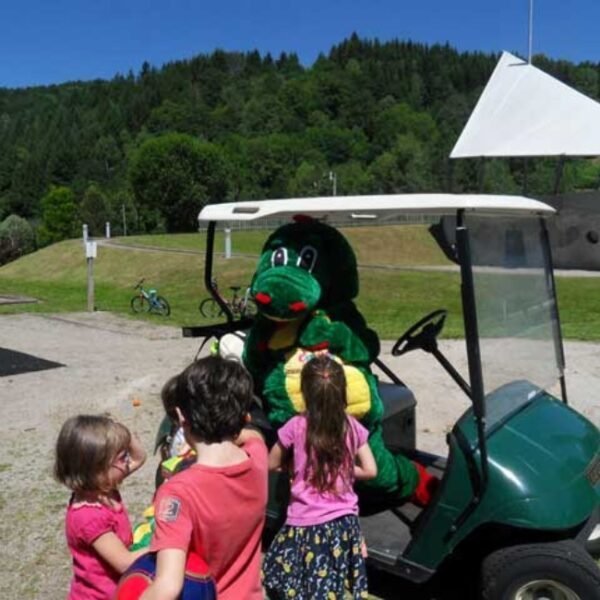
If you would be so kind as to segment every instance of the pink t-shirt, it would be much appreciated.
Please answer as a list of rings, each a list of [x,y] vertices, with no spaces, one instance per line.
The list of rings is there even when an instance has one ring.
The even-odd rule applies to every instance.
[[[120,575],[96,553],[91,544],[104,533],[113,532],[128,547],[132,542],[132,531],[128,515],[119,495],[115,495],[115,500],[120,503],[118,508],[112,508],[100,503],[70,503],[67,510],[65,524],[67,543],[72,556],[73,573],[68,600],[108,600],[113,597]]]
[[[345,515],[358,514],[358,498],[352,486],[354,480],[353,471],[346,477],[350,485],[344,484],[343,477],[338,477],[336,484],[337,493],[329,492],[322,493],[308,484],[304,477],[307,459],[305,444],[307,424],[306,418],[301,414],[292,418],[278,430],[279,441],[283,447],[293,451],[293,480],[291,486],[291,495],[288,507],[286,523],[290,525],[301,526],[315,525],[327,522]],[[348,451],[353,458],[356,454],[358,449],[366,443],[368,438],[368,430],[353,417],[348,416],[348,428],[346,438],[346,443]]]
[[[195,464],[175,475],[159,487],[154,502],[156,526],[150,549],[154,551],[169,549],[193,550],[205,559],[216,582],[219,600],[264,600],[260,577],[261,539],[264,522],[267,497],[267,451],[263,440],[252,438],[243,447],[249,458],[235,465],[217,467]]]

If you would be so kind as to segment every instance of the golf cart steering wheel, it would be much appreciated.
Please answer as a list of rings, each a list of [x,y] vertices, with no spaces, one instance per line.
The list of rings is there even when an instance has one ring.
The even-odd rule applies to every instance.
[[[430,313],[409,328],[397,341],[394,345],[391,352],[392,356],[399,356],[415,349],[422,349],[431,353],[437,346],[437,337],[443,328],[448,311],[445,309],[439,309]]]

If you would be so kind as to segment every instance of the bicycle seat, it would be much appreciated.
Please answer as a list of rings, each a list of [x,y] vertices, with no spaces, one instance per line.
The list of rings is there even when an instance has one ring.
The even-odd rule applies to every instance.
[[[236,292],[240,290],[241,288],[241,286],[230,286],[230,289],[234,292]]]

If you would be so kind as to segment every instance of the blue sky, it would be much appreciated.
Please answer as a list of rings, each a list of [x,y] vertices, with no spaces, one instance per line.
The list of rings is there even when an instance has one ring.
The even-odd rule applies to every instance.
[[[137,72],[145,60],[157,67],[169,61],[188,58],[200,53],[210,53],[216,48],[245,51],[253,49],[278,55],[281,51],[296,52],[304,65],[311,65],[320,52],[327,53],[331,47],[355,31],[362,37],[384,41],[396,38],[426,43],[448,43],[459,50],[479,50],[487,52],[513,51],[527,57],[529,0],[166,0],[0,0],[0,87],[16,87],[100,78],[109,79],[118,73]],[[579,63],[585,60],[600,62],[600,0],[534,0],[534,22],[533,51]]]

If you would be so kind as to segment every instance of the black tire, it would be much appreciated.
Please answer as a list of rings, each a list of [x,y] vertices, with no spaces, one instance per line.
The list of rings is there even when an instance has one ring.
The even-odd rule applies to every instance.
[[[171,311],[170,306],[168,302],[165,298],[161,296],[157,296],[155,300],[155,304],[154,311],[163,316],[169,316]]]
[[[256,316],[257,312],[257,305],[253,299],[248,298],[240,317],[252,317]]]
[[[137,313],[144,312],[148,312],[150,308],[148,301],[143,296],[135,295],[131,300],[130,305],[133,312]]]
[[[586,549],[591,556],[595,559],[600,559],[600,537],[595,537],[592,539],[588,539],[585,544]]]
[[[199,308],[200,312],[205,318],[212,319],[216,318],[222,315],[222,310],[216,301],[212,298],[206,298],[200,303]]]
[[[582,546],[571,540],[558,542],[522,545],[505,548],[494,552],[483,560],[481,575],[481,599],[486,600],[517,600],[524,599],[575,600],[600,600],[600,568]]]

